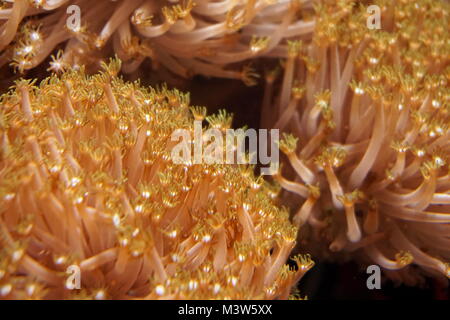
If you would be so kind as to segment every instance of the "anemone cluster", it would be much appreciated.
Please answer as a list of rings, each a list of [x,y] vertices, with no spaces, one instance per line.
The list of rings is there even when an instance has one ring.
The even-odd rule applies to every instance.
[[[131,73],[137,70],[146,58],[151,58],[154,68],[162,66],[179,76],[186,77],[196,74],[225,78],[240,79],[249,85],[255,84],[256,75],[250,65],[233,65],[240,62],[262,56],[283,57],[286,47],[282,40],[287,38],[312,33],[315,22],[309,18],[312,14],[312,1],[271,1],[265,0],[237,1],[233,0],[215,1],[194,1],[190,0],[176,1],[129,0],[123,1],[97,0],[65,1],[25,0],[5,4],[0,13],[4,20],[0,40],[0,50],[6,49],[0,59],[0,65],[10,62],[20,71],[31,69],[39,64],[60,44],[64,44],[64,53],[55,57],[56,62],[52,65],[51,70],[58,70],[69,65],[97,65],[102,58],[115,52],[123,62],[123,72]],[[298,19],[300,7],[306,10],[303,14],[307,19]],[[75,6],[73,10],[68,9],[68,5]],[[79,26],[74,22],[79,17]]]
[[[274,83],[273,71],[266,78],[266,91],[265,110],[272,110],[277,116],[262,112],[263,124],[284,130],[286,134],[280,145],[292,170],[287,173],[294,180],[286,180],[279,172],[276,178],[283,188],[298,195],[302,200],[293,218],[296,225],[303,228],[304,244],[309,243],[323,256],[361,257],[388,270],[399,270],[412,263],[425,272],[450,278],[450,127],[450,5],[444,1],[419,1],[378,2],[382,16],[382,29],[369,30],[366,26],[368,15],[364,6],[346,10],[330,4],[318,7],[315,31],[311,42],[292,40],[288,42],[288,54],[279,90],[272,94]],[[417,273],[411,267],[399,272],[386,272],[392,277],[412,284],[418,281]]]
[[[1,237],[0,294],[3,298],[114,298],[181,299],[196,298],[271,299],[289,297],[292,287],[313,264],[308,256],[296,256],[297,268],[285,264],[296,242],[297,229],[289,222],[288,210],[277,208],[272,199],[276,194],[277,189],[254,175],[251,167],[246,165],[194,164],[174,164],[169,156],[173,143],[170,135],[175,128],[194,129],[189,104],[189,96],[175,90],[144,88],[137,83],[127,83],[115,76],[121,64],[113,59],[100,75],[86,76],[83,70],[69,72],[43,80],[38,86],[27,80],[18,81],[10,92],[2,96],[0,118],[1,145],[0,162],[0,233]],[[81,268],[81,290],[69,290],[66,285],[66,270],[71,264]],[[197,118],[205,116],[206,109],[192,107]]]

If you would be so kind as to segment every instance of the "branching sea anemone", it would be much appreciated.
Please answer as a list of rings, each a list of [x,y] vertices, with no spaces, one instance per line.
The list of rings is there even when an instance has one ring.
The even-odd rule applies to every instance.
[[[186,0],[182,1],[123,0],[113,2],[108,0],[50,1],[43,0],[29,1],[22,0],[11,3],[6,0],[0,15],[2,21],[0,37],[0,50],[4,50],[0,63],[5,64],[12,60],[17,69],[21,71],[32,68],[41,63],[52,51],[58,45],[66,42],[64,54],[56,57],[52,69],[57,70],[66,66],[97,64],[103,56],[114,52],[124,61],[123,72],[132,72],[138,68],[146,57],[151,58],[154,66],[163,65],[175,74],[186,77],[196,74],[225,78],[240,79],[250,85],[255,83],[256,75],[249,65],[229,66],[236,63],[262,56],[285,57],[287,46],[281,43],[285,38],[307,36],[314,30],[315,21],[309,18],[308,12],[312,11],[312,1],[289,0],[277,1],[261,0],[239,1],[232,0],[216,1],[201,0],[197,1]],[[77,10],[71,11],[70,5],[78,5],[81,21],[80,27],[72,28]]]
[[[297,268],[285,264],[296,242],[297,230],[289,221],[288,211],[277,207],[272,200],[278,190],[252,173],[252,167],[244,165],[198,164],[174,164],[171,159],[172,133],[175,129],[193,130],[193,119],[205,119],[206,108],[189,107],[189,96],[176,90],[144,88],[137,82],[127,83],[115,75],[121,67],[117,59],[102,65],[103,72],[87,77],[82,68],[50,76],[36,86],[33,81],[21,80],[0,99],[0,297],[13,299],[40,298],[184,299],[189,298],[218,299],[287,298],[293,286],[314,263],[306,256],[296,256]],[[80,268],[81,288],[70,290],[66,287],[67,268],[74,265]],[[223,124],[230,125],[229,117],[222,112]],[[219,116],[206,118],[218,125]]]
[[[369,14],[366,6],[343,7],[325,2],[316,7],[317,14],[315,31],[312,42],[303,42],[293,39],[288,42],[289,55],[284,64],[284,76],[277,82],[277,72],[267,72],[262,126],[281,128],[287,133],[279,145],[290,163],[275,177],[283,188],[301,197],[300,206],[293,219],[296,225],[303,228],[302,242],[318,249],[320,257],[343,256],[355,258],[359,256],[388,270],[399,270],[413,263],[429,273],[450,277],[450,130],[450,8],[448,2],[427,0],[415,1],[375,1],[381,10],[381,30],[367,28]],[[418,274],[408,267],[398,272],[386,272],[393,277],[415,284]],[[291,180],[284,178],[290,174]]]

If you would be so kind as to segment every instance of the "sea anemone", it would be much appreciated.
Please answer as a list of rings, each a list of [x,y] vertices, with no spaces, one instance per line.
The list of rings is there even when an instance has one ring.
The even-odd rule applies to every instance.
[[[170,152],[175,143],[170,136],[175,129],[193,130],[193,121],[205,119],[206,108],[189,107],[189,95],[162,87],[158,89],[144,88],[137,82],[126,82],[116,75],[120,68],[120,62],[114,59],[102,65],[103,71],[92,76],[85,75],[83,68],[52,75],[36,86],[34,81],[21,80],[0,99],[0,297],[6,299],[67,299],[71,298],[118,299],[144,298],[149,299],[237,299],[272,299],[289,297],[292,287],[313,264],[308,255],[294,257],[297,267],[285,264],[296,242],[297,230],[289,221],[289,212],[274,205],[277,188],[254,175],[251,165],[173,163]],[[218,116],[206,117],[217,129],[231,124],[231,117],[223,112]],[[67,270],[80,270],[80,289],[69,286]]]
[[[450,277],[450,135],[450,7],[447,1],[412,1],[374,1],[381,14],[381,29],[369,29],[367,22],[372,18],[367,5],[353,5],[352,1],[324,2],[316,6],[316,24],[312,41],[291,40],[287,43],[289,55],[283,62],[284,74],[278,81],[278,70],[267,72],[261,126],[280,128],[286,132],[280,146],[287,157],[285,168],[276,174],[276,179],[287,192],[299,196],[299,208],[293,218],[296,225],[303,228],[301,234],[302,246],[308,244],[320,258],[345,257],[355,259],[362,257],[364,261],[382,266],[390,277],[416,284],[420,272],[414,272],[411,263],[419,270],[438,276]],[[346,2],[351,6],[340,6]]]
[[[5,50],[0,58],[0,65],[11,61],[18,70],[23,71],[37,66],[60,44],[66,43],[64,53],[54,57],[53,71],[65,66],[88,65],[97,64],[103,56],[107,56],[114,52],[124,61],[123,71],[129,73],[137,70],[146,57],[152,58],[153,68],[162,65],[175,74],[186,77],[196,74],[225,78],[240,79],[249,85],[254,84],[257,75],[249,65],[229,66],[237,63],[262,56],[279,57],[286,57],[286,45],[281,43],[285,38],[310,35],[316,22],[310,19],[307,13],[312,11],[312,1],[277,1],[260,0],[238,1],[233,0],[215,1],[202,0],[168,1],[134,0],[111,1],[107,0],[90,1],[86,0],[73,1],[61,0],[55,1],[38,0],[6,2],[0,12],[0,17],[3,21],[0,36],[0,50]],[[77,25],[75,20],[78,13],[81,24]]]

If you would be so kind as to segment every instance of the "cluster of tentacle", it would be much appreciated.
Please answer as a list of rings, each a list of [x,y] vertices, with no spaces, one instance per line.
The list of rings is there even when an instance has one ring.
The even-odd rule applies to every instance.
[[[306,256],[297,256],[297,268],[285,264],[296,242],[297,229],[289,221],[288,211],[275,206],[273,199],[279,190],[253,174],[253,168],[247,165],[197,164],[190,162],[174,164],[170,154],[176,142],[172,138],[172,132],[177,129],[193,130],[193,121],[205,119],[206,108],[189,107],[189,96],[176,90],[144,88],[137,83],[128,83],[115,76],[121,64],[114,59],[100,74],[85,76],[83,69],[50,76],[37,87],[32,81],[20,80],[11,91],[1,97],[0,108],[0,297],[17,299],[28,298],[77,298],[114,299],[145,298],[185,299],[189,298],[216,299],[287,298],[296,282],[314,263]],[[73,288],[66,272],[72,266],[79,267],[80,288]],[[229,115],[206,117],[217,128],[230,124]]]
[[[388,270],[399,270],[412,263],[431,273],[449,276],[450,244],[450,113],[450,62],[449,5],[443,1],[375,1],[381,12],[381,29],[370,30],[367,26],[369,16],[366,5],[338,9],[338,5],[324,3],[317,7],[316,29],[311,41],[292,40],[288,43],[289,55],[284,63],[284,75],[278,79],[276,72],[268,72],[262,125],[277,127],[287,132],[280,148],[287,156],[289,165],[283,173],[293,179],[288,181],[279,174],[277,178],[283,188],[296,194],[302,199],[293,220],[299,226],[304,226],[304,241],[321,248],[321,255],[330,256],[334,252],[341,252],[348,256],[362,256]],[[390,276],[412,282],[417,279],[409,267]]]
[[[151,59],[154,69],[163,66],[174,74],[185,77],[195,74],[225,78],[240,79],[249,85],[255,84],[257,75],[251,66],[241,62],[263,56],[285,57],[286,46],[283,39],[311,34],[315,24],[312,18],[312,1],[280,1],[254,0],[194,1],[190,0],[174,1],[126,0],[113,2],[109,0],[49,1],[25,1],[6,2],[0,10],[2,32],[0,36],[0,50],[4,51],[0,59],[0,65],[11,62],[20,71],[31,69],[41,63],[59,44],[64,44],[64,53],[54,56],[53,70],[82,65],[97,65],[102,58],[114,52],[124,62],[123,71],[129,73],[136,71],[146,58]]]

